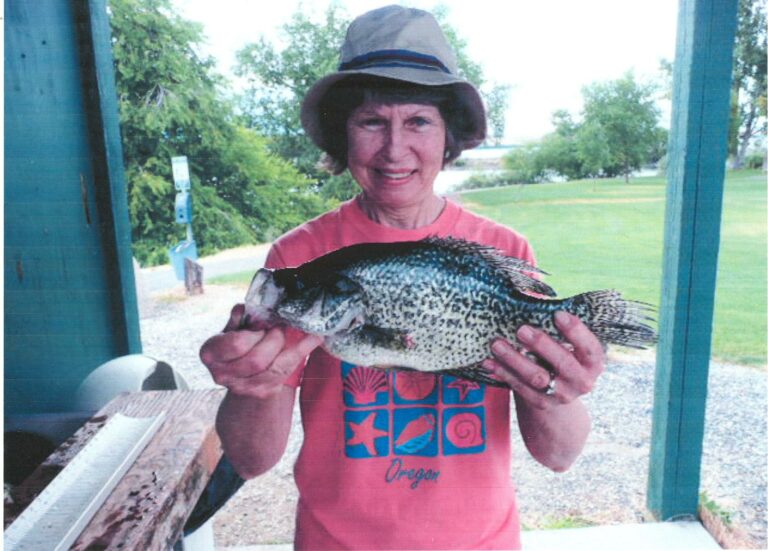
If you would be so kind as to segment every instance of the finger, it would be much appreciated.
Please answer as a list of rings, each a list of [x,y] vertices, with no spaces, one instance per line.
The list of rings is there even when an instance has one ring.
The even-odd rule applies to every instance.
[[[241,327],[243,317],[245,316],[245,309],[244,304],[240,303],[235,304],[231,310],[230,317],[228,321],[223,330],[225,332],[233,331]]]
[[[502,369],[503,373],[496,373],[500,376],[504,376],[504,381],[508,382],[511,377],[538,393],[542,393],[547,387],[551,377],[548,370],[517,350],[509,343],[502,339],[497,339],[492,343],[491,350],[496,362]]]
[[[482,362],[483,367],[491,372],[499,379],[506,383],[514,393],[533,407],[539,409],[544,409],[550,406],[554,403],[553,398],[534,388],[500,362],[494,359],[487,359]]]
[[[256,344],[253,348],[244,355],[232,361],[227,364],[227,370],[236,376],[241,377],[251,377],[268,370],[277,356],[283,349],[285,345],[285,339],[284,334],[281,328],[273,328],[266,332],[263,339]]]
[[[286,348],[277,355],[271,367],[272,370],[287,377],[291,374],[308,355],[323,342],[323,338],[315,335],[306,335],[293,346]]]
[[[226,363],[235,360],[244,356],[255,346],[265,338],[266,331],[229,331],[231,332],[221,333],[209,338],[202,346],[200,350],[200,357],[202,362],[208,366],[215,363]]]
[[[221,355],[215,357],[211,363],[206,363],[210,370],[216,382],[220,384],[225,384],[233,378],[245,378],[252,377],[267,370],[284,345],[284,337],[281,328],[273,328],[265,333],[259,332],[241,331],[223,334],[222,336],[228,336],[239,337],[232,340],[237,342],[238,348],[245,352],[239,355],[232,353],[226,361]],[[240,342],[251,336],[260,333],[264,336],[246,351],[247,345]]]
[[[555,322],[558,329],[569,343],[573,346],[573,354],[584,367],[597,373],[602,372],[605,352],[602,344],[590,329],[577,317],[562,311],[555,313]]]
[[[551,367],[559,377],[570,380],[583,378],[584,369],[574,355],[552,337],[540,330],[529,326],[522,326],[516,333],[517,339],[528,349]]]

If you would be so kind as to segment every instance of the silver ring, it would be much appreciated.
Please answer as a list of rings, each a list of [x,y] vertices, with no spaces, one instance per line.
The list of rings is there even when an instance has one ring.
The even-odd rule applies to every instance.
[[[554,395],[556,391],[556,375],[554,371],[549,371],[550,379],[546,387],[542,391],[545,395],[550,396]]]

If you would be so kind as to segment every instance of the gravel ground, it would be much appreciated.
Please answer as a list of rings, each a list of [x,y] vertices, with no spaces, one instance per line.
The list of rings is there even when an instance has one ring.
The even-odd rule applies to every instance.
[[[565,517],[576,517],[593,523],[608,524],[651,520],[645,505],[652,409],[654,358],[651,353],[612,356],[597,387],[586,399],[595,423],[583,454],[568,472],[557,475],[538,465],[525,450],[517,431],[513,431],[515,456],[511,476],[516,482],[523,526],[534,528]],[[768,376],[764,370],[712,363],[710,372],[701,487],[731,518],[741,547],[766,549],[768,454]],[[245,288],[207,285],[203,296],[186,297],[181,289],[141,300],[141,328],[145,354],[166,361],[180,371],[194,389],[214,384],[196,355],[204,339],[223,328],[232,304],[242,300]],[[247,483],[214,519],[216,546],[234,546],[292,541],[296,495],[291,469],[301,444],[301,431],[297,414],[286,454],[272,471]]]

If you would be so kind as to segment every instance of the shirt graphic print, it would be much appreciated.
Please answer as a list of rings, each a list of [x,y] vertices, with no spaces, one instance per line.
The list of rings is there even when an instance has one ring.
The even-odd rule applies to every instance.
[[[486,390],[485,385],[451,376],[400,370],[383,370],[341,362],[343,385],[345,452],[347,457],[357,459],[380,457],[404,458],[416,456],[428,457],[483,453],[486,445],[485,398]]]

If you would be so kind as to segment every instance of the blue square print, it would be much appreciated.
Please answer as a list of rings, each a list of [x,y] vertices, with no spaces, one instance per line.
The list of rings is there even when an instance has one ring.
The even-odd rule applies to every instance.
[[[443,413],[442,433],[443,441],[443,455],[474,454],[484,452],[486,444],[485,407],[476,407],[474,408],[446,408]]]
[[[368,367],[358,366],[342,361],[341,366],[344,404],[348,407],[363,407],[382,406],[387,404],[389,400],[389,390],[388,373],[384,370]]]
[[[437,410],[433,408],[399,408],[394,411],[393,426],[394,450],[396,455],[436,456],[438,451],[437,434]]]
[[[437,404],[439,392],[439,377],[434,374],[415,371],[403,370],[396,370],[393,375],[393,393],[394,403],[400,405],[430,404],[431,405]]]
[[[366,411],[348,410],[344,413],[345,429],[345,454],[351,458],[367,458],[384,456],[388,455],[389,445],[389,426],[387,410],[370,410]]]
[[[446,375],[442,378],[443,396],[443,402],[447,404],[475,404],[482,403],[484,399],[485,389],[485,385],[480,383],[461,378]]]

